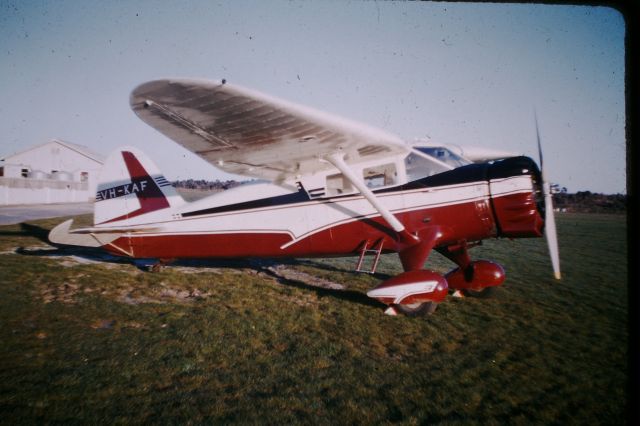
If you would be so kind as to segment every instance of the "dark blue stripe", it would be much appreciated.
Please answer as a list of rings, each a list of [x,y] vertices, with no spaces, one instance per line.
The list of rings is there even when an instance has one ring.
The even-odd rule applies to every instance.
[[[522,156],[509,158],[491,163],[472,164],[410,182],[403,185],[376,190],[372,191],[377,194],[384,194],[422,188],[427,188],[483,181],[527,174],[531,174],[538,182],[540,178],[540,172],[534,161],[527,157]],[[303,189],[296,193],[255,200],[206,209],[183,213],[182,217],[188,217],[268,207],[281,206],[306,202],[311,200]],[[354,196],[354,194],[348,194],[336,197],[331,197],[332,202],[348,197]]]

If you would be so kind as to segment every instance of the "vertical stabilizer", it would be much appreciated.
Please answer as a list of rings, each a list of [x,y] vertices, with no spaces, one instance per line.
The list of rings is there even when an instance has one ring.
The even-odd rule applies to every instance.
[[[117,150],[108,157],[100,173],[94,210],[94,225],[105,225],[125,221],[119,225],[141,223],[151,219],[151,213],[156,220],[165,215],[169,215],[173,208],[182,205],[184,201],[158,169],[156,165],[140,151],[131,147],[125,147]]]

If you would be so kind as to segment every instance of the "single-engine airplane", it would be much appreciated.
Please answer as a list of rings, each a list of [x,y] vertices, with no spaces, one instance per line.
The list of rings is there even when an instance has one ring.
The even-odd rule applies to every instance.
[[[550,188],[533,159],[493,150],[443,146],[428,143],[410,144],[385,131],[221,81],[185,79],[164,79],[144,83],[133,90],[129,105],[143,121],[221,170],[259,180],[192,202],[185,202],[150,159],[134,147],[123,147],[110,155],[101,170],[94,208],[94,226],[71,230],[72,219],[51,230],[50,241],[59,244],[100,247],[113,254],[135,258],[154,258],[163,263],[184,258],[291,257],[357,256],[357,270],[361,270],[366,255],[373,256],[372,273],[381,253],[398,253],[404,272],[368,291],[367,295],[388,305],[386,313],[415,315],[432,313],[451,289],[476,294],[501,285],[506,277],[502,266],[487,260],[472,260],[468,250],[485,239],[540,237],[545,229],[556,278],[560,278],[559,259]],[[446,276],[423,267],[433,249],[457,264]]]

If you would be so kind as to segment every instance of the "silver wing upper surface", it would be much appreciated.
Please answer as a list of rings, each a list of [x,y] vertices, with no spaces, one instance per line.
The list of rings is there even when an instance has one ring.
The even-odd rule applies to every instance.
[[[334,168],[324,158],[336,153],[344,154],[346,163],[356,163],[410,152],[411,148],[400,138],[379,129],[225,82],[190,79],[163,79],[142,84],[133,90],[130,99],[131,108],[145,122],[206,161],[226,172],[276,181]]]

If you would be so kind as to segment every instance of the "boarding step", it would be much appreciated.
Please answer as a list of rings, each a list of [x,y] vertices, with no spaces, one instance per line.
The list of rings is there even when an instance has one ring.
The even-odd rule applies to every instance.
[[[380,256],[382,252],[384,239],[380,238],[374,242],[370,247],[369,244],[369,240],[362,241],[359,251],[360,255],[357,263],[355,271],[373,274],[375,272],[379,262]],[[364,259],[366,255],[373,255],[374,257],[373,261],[369,270],[364,270],[363,267],[364,263]]]

